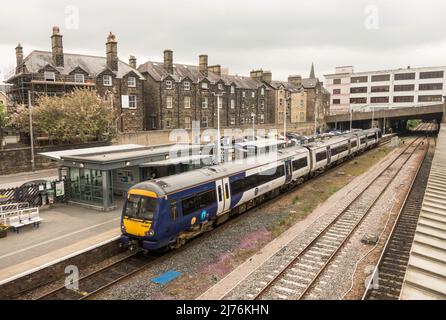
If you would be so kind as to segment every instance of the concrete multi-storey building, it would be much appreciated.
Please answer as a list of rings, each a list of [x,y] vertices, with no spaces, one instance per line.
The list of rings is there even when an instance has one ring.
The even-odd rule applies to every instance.
[[[269,88],[265,83],[255,78],[224,74],[220,65],[208,66],[208,55],[200,55],[198,66],[173,63],[173,52],[169,50],[164,50],[164,62],[158,62],[148,61],[137,68],[145,78],[145,91],[146,121],[149,129],[168,129],[181,128],[190,129],[193,121],[200,121],[200,126],[204,128],[209,127],[217,127],[217,106],[220,106],[220,126],[228,126],[244,125],[251,123],[272,123],[273,119],[269,117],[270,104],[268,100],[268,92]]]
[[[52,51],[33,51],[24,59],[23,48],[20,44],[16,47],[16,60],[17,64],[15,74],[6,81],[12,85],[9,89],[10,104],[20,104],[29,105],[28,92],[31,97],[31,101],[34,105],[40,95],[58,96],[72,91],[76,88],[86,88],[95,89],[101,95],[109,100],[117,114],[117,122],[119,131],[138,131],[144,129],[144,122],[143,87],[144,77],[136,68],[136,59],[132,56],[128,64],[118,59],[117,41],[115,35],[111,33],[107,36],[106,51],[106,56],[93,56],[80,54],[64,53],[62,35],[58,27],[54,27],[51,39]]]
[[[331,94],[331,113],[338,113],[349,112],[350,108],[357,109],[384,107],[396,108],[403,107],[424,106],[441,102],[446,93],[446,79],[445,77],[446,67],[442,66],[438,67],[403,68],[388,70],[361,72],[354,72],[352,65],[344,67],[337,67],[335,73],[325,75],[327,88]]]

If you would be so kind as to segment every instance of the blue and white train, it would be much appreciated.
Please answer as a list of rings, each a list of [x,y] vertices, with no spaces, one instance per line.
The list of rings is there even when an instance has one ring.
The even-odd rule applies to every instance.
[[[241,213],[291,188],[341,162],[377,145],[382,137],[380,129],[370,129],[341,136],[304,146],[299,146],[278,150],[277,157],[273,162],[261,161],[254,164],[226,163],[159,179],[138,183],[130,189],[123,209],[121,221],[121,245],[130,249],[139,248],[145,250],[174,249],[183,245],[190,239],[213,228],[227,220],[230,216]]]

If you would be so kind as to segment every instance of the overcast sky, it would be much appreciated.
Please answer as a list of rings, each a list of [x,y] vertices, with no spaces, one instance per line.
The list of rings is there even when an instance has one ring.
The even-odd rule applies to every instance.
[[[114,32],[118,40],[118,56],[127,62],[129,54],[135,54],[139,64],[149,59],[162,61],[162,51],[167,48],[174,50],[174,62],[198,64],[198,55],[204,53],[209,54],[209,64],[220,64],[234,74],[248,75],[250,70],[260,68],[272,71],[274,80],[285,80],[289,74],[301,74],[306,78],[309,73],[311,62],[315,63],[316,75],[322,80],[324,74],[334,72],[334,67],[340,65],[353,65],[356,71],[376,70],[386,68],[446,65],[446,1],[434,0],[307,0],[274,1],[226,0],[136,0],[128,1],[106,0],[24,0],[2,2],[0,24],[0,81],[15,64],[15,47],[19,41],[24,48],[25,56],[33,50],[51,50],[50,37],[52,25],[59,25],[64,36],[64,52],[105,55],[105,42],[108,31]]]

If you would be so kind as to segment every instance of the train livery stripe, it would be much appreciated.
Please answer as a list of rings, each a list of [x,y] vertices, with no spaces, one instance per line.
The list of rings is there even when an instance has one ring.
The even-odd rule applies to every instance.
[[[133,189],[129,190],[128,194],[137,195],[145,196],[147,197],[156,198],[158,197],[156,193],[152,191],[145,190],[139,189]]]

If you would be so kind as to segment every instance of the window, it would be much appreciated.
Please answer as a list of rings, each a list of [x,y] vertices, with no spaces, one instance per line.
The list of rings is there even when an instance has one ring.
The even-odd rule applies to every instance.
[[[112,86],[112,77],[109,75],[104,75],[102,79],[103,85],[104,86]]]
[[[172,96],[167,96],[166,99],[166,108],[172,108],[173,106],[173,101]]]
[[[333,89],[333,94],[341,94],[341,89]]]
[[[331,155],[334,156],[343,152],[347,151],[349,148],[348,142],[347,144],[344,144],[340,146],[337,146],[331,149]]]
[[[201,88],[204,89],[208,89],[208,83],[207,82],[203,82],[201,85]]]
[[[371,92],[389,92],[389,86],[372,86],[371,88]]]
[[[393,98],[393,102],[397,103],[401,103],[414,102],[414,96],[396,96]]]
[[[351,79],[351,83],[363,83],[368,81],[368,76],[360,76],[358,77],[352,77]]]
[[[245,108],[245,104],[246,103],[242,102],[241,107],[243,110]]]
[[[350,103],[353,104],[366,104],[367,102],[367,98],[365,97],[360,97],[356,98],[350,98]]]
[[[371,81],[374,82],[385,81],[389,81],[390,79],[390,74],[383,74],[381,75],[372,75],[371,77]]]
[[[395,80],[410,80],[415,79],[415,73],[398,73],[400,74],[395,74],[394,77]]]
[[[335,105],[340,104],[340,99],[333,99],[332,104]]]
[[[426,79],[439,78],[443,78],[444,72],[442,71],[433,71],[429,72],[420,72],[420,79]]]
[[[165,121],[165,126],[166,128],[170,128],[171,126],[171,119],[170,118],[166,118]]]
[[[428,83],[426,84],[419,84],[419,90],[442,90],[443,88],[443,84],[441,83]]]
[[[137,107],[137,99],[135,95],[129,95],[129,108],[132,109],[136,109]]]
[[[231,109],[235,109],[235,101],[236,100],[232,99],[230,101],[230,107]]]
[[[354,88],[350,88],[350,93],[367,93],[367,87],[352,87]]]
[[[252,98],[255,98],[255,93],[254,90],[251,94]]]
[[[223,90],[223,86],[220,82],[218,85],[218,90]]]
[[[341,84],[341,79],[333,79],[333,84]]]
[[[350,143],[351,148],[355,148],[357,145],[357,140],[351,140]]]
[[[388,103],[389,101],[389,97],[372,97],[371,100],[372,105],[374,103]]]
[[[262,123],[263,125],[264,121],[264,114],[260,114],[260,123]]]
[[[191,127],[191,117],[187,116],[185,117],[184,118],[184,128],[186,129],[190,129]]]
[[[208,97],[203,97],[202,100],[202,108],[204,109],[208,108]]]
[[[55,72],[45,71],[44,74],[44,80],[47,81],[55,81]]]
[[[230,91],[232,95],[233,94],[235,93],[235,87],[233,86],[232,85],[230,90],[232,91]]]
[[[292,163],[293,171],[296,171],[307,167],[308,166],[307,157],[299,159],[298,160],[294,160]]]
[[[246,97],[246,93],[244,90],[242,93],[242,97],[245,98]]]
[[[202,126],[204,127],[208,127],[208,118],[209,117],[206,116],[202,117],[202,121],[200,122],[202,122]]]
[[[157,198],[152,198],[136,195],[129,195],[125,204],[125,216],[132,218],[140,219],[145,220],[152,220],[155,212],[157,208]]]
[[[407,85],[395,85],[394,87],[394,91],[414,91],[415,87],[413,84],[409,84]]]
[[[260,103],[260,109],[262,109],[262,111],[265,107],[265,102],[263,99]]]
[[[171,90],[173,88],[173,84],[171,80],[166,80],[165,85],[167,90]]]
[[[261,89],[261,95],[263,96],[265,91],[263,87]]]
[[[277,166],[279,167],[274,167],[263,172],[259,173],[239,179],[230,183],[231,185],[231,196],[244,192],[248,190],[253,189],[261,185],[284,176],[285,174],[284,165]]]
[[[187,109],[191,107],[190,103],[191,101],[190,96],[185,96],[183,99],[183,104],[184,108],[188,108]]]
[[[235,116],[232,115],[230,118],[230,123],[231,125],[235,125]]]
[[[183,216],[195,213],[200,210],[212,205],[216,203],[216,192],[215,190],[211,190],[183,199],[182,202],[182,210]]]
[[[128,77],[128,87],[136,87],[136,78],[134,77]]]
[[[442,100],[442,95],[423,95],[418,97],[418,102],[441,102]]]
[[[183,90],[185,91],[189,91],[190,89],[190,83],[189,81],[185,81],[183,84]]]
[[[171,210],[170,211],[171,220],[174,221],[177,219],[178,215],[177,204],[176,200],[172,200],[170,203]]]
[[[325,160],[327,157],[327,151],[325,150],[322,151],[317,153],[316,156],[316,162],[319,162]]]
[[[85,81],[84,74],[81,74],[78,73],[74,74],[74,79],[75,83],[84,83]]]

